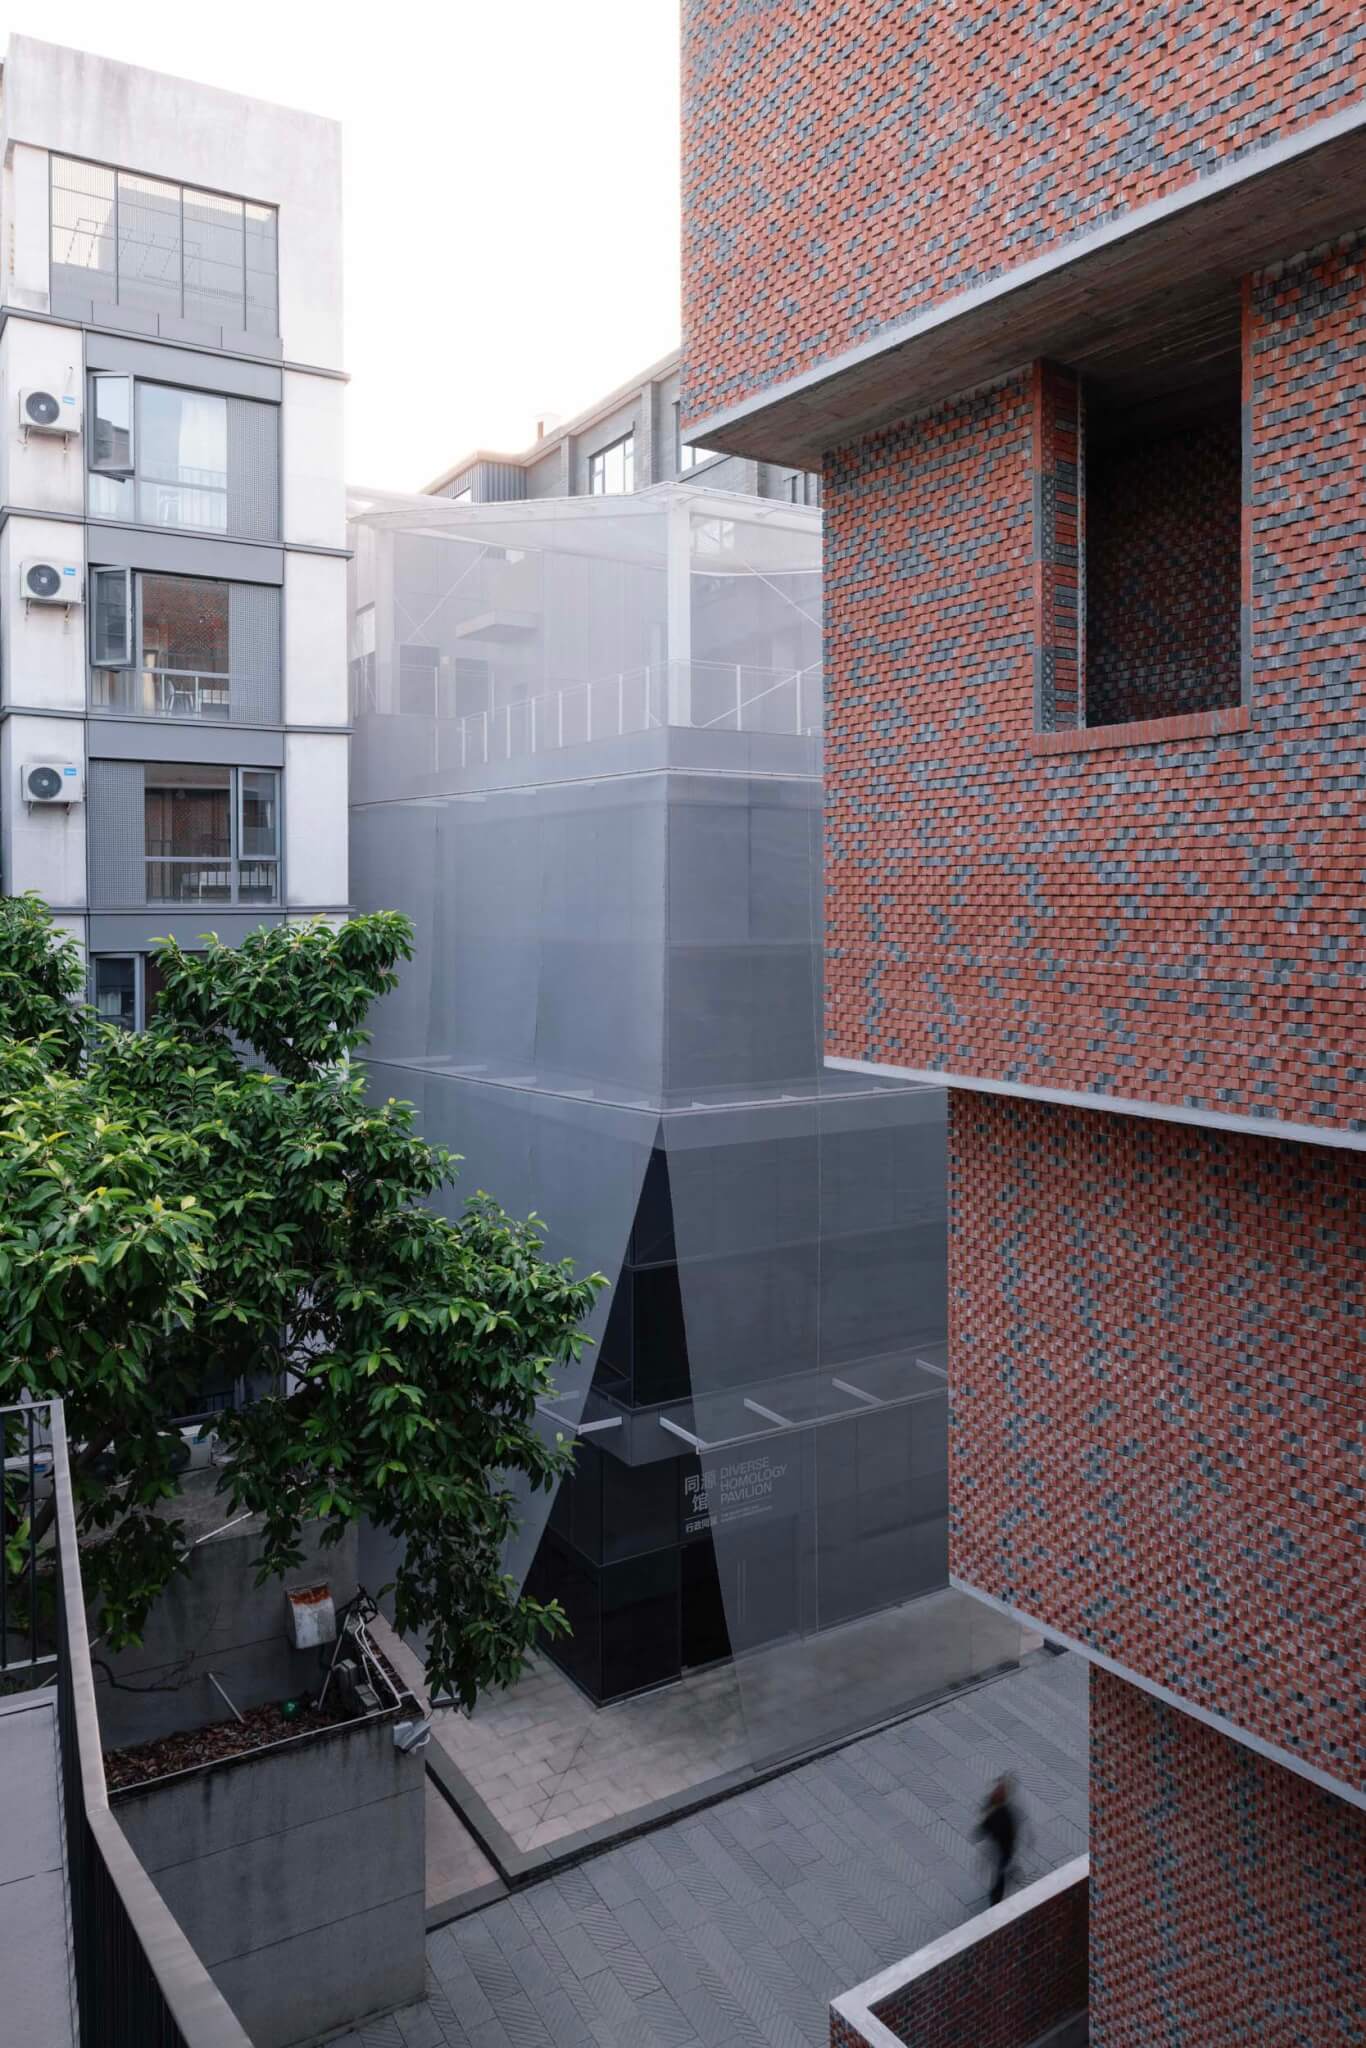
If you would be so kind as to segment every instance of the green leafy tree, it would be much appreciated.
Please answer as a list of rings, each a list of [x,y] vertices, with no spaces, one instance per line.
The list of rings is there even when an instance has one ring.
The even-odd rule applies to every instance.
[[[193,1410],[206,1389],[245,1382],[256,1398],[222,1420],[228,1513],[249,1509],[262,1516],[261,1579],[297,1565],[306,1523],[332,1543],[363,1519],[398,1538],[401,1559],[393,1589],[397,1625],[427,1633],[429,1682],[471,1705],[481,1688],[510,1682],[539,1633],[566,1626],[558,1609],[518,1595],[499,1562],[515,1520],[514,1486],[550,1486],[570,1455],[537,1431],[534,1404],[552,1391],[555,1368],[579,1352],[581,1322],[603,1280],[545,1260],[535,1220],[515,1221],[481,1194],[453,1220],[432,1206],[453,1180],[455,1157],[416,1136],[410,1105],[369,1100],[348,1059],[365,1040],[364,1015],[412,949],[408,921],[393,913],[257,931],[240,948],[158,949],[163,989],[150,1028],[135,1036],[100,1023],[76,1002],[81,963],[34,898],[0,901],[0,1401],[54,1393],[65,1400],[87,1571],[111,1646],[135,1640],[151,1604],[185,1561],[185,1535],[175,1510],[178,1444],[166,1421]]]

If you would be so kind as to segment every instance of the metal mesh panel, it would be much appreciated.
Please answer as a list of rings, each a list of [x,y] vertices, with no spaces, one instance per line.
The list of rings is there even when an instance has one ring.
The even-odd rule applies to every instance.
[[[227,400],[228,493],[227,532],[245,538],[269,540],[280,537],[279,407],[268,403],[231,396]]]
[[[598,1349],[555,1406],[560,1422],[588,1429],[578,1474],[552,1506],[531,1502],[512,1567],[570,1606],[576,1638],[561,1654],[579,1683],[604,1700],[728,1653],[734,1657],[749,1760],[756,1764],[883,1716],[1011,1653],[1010,1631],[987,1616],[983,1629],[946,1583],[944,1095],[938,1090],[836,1077],[822,1068],[819,515],[800,509],[667,485],[629,498],[484,506],[374,496],[353,506],[353,654],[365,664],[356,706],[352,876],[360,903],[405,908],[418,924],[417,958],[375,1016],[374,1084],[419,1099],[427,1132],[466,1155],[465,1181],[549,1218],[553,1246],[613,1281],[592,1322]]]
[[[281,718],[281,594],[275,586],[233,583],[229,588],[230,718],[235,722],[275,724]]]
[[[87,848],[90,901],[96,907],[138,906],[145,902],[144,768],[141,762],[95,760],[88,763]]]

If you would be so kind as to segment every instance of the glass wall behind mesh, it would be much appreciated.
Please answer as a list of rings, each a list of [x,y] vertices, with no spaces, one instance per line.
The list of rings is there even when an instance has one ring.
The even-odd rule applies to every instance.
[[[822,1066],[819,514],[670,485],[630,497],[480,506],[372,496],[357,504],[353,535],[354,885],[361,906],[405,908],[417,923],[417,955],[376,1017],[375,1076],[384,1091],[420,1095],[425,1129],[466,1157],[465,1180],[549,1220],[552,1247],[612,1281],[590,1325],[594,1345],[545,1420],[582,1444],[574,1478],[529,1504],[512,1567],[539,1595],[563,1600],[575,1632],[554,1654],[593,1699],[610,1700],[734,1658],[751,1762],[759,1763],[887,1715],[1013,1652],[1004,1623],[978,1629],[946,1582],[944,1097],[939,1090],[831,1074]]]

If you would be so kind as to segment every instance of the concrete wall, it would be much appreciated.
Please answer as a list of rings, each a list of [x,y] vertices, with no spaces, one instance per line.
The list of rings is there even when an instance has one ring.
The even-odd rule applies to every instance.
[[[9,39],[0,104],[0,142],[6,155],[17,144],[10,180],[16,234],[7,251],[5,298],[10,302],[48,311],[47,151],[228,192],[279,208],[280,331],[284,357],[305,365],[334,369],[342,367],[340,128],[332,120],[16,34]]]
[[[322,1551],[312,1531],[304,1532],[305,1562],[298,1570],[258,1588],[255,1583],[256,1538],[234,1530],[196,1547],[190,1571],[175,1581],[152,1610],[141,1646],[114,1654],[96,1646],[96,1698],[104,1747],[128,1747],[166,1734],[227,1718],[227,1710],[206,1675],[212,1669],[240,1709],[248,1708],[316,1688],[321,1679],[319,1651],[294,1651],[288,1638],[285,1589],[327,1581],[339,1606],[356,1591],[356,1546],[354,1533],[340,1545]],[[226,1510],[218,1508],[215,1519],[227,1520]]]
[[[394,1747],[392,1718],[362,1721],[112,1795],[115,1817],[191,1943],[257,2048],[284,2048],[422,1997],[425,1983],[424,1770],[421,1755],[404,1755]]]
[[[286,735],[284,788],[286,795],[284,817],[285,890],[290,908],[324,909],[346,901],[348,862],[348,741],[345,735],[291,732]]]

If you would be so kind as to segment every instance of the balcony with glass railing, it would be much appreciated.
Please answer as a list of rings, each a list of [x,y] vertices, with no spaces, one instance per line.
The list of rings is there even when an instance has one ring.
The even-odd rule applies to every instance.
[[[238,677],[236,693],[232,675],[226,671],[150,667],[138,669],[96,669],[92,671],[91,709],[129,716],[184,718],[228,723],[233,713],[235,695],[239,703],[249,691],[254,696],[260,688],[249,678]]]
[[[95,712],[125,717],[224,723],[278,724],[281,713],[281,596],[277,586],[90,565],[90,709]]]

